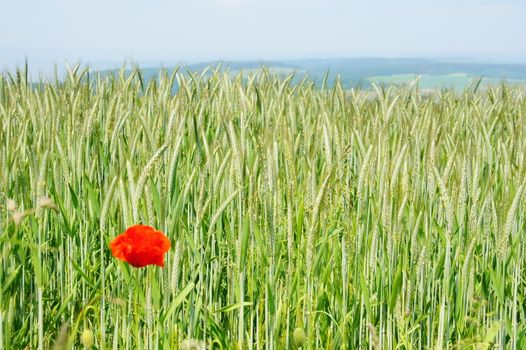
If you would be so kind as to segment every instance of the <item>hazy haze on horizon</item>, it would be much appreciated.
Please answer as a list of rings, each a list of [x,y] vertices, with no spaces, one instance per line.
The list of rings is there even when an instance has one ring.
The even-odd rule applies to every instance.
[[[430,0],[371,1],[359,0],[346,1],[342,0],[203,0],[172,2],[165,0],[126,0],[78,2],[63,0],[38,1],[34,0],[2,1],[2,19],[0,23],[0,68],[22,64],[27,56],[30,65],[44,67],[63,62],[92,62],[109,65],[131,59],[142,64],[150,62],[189,62],[213,60],[256,60],[349,57],[406,57],[469,58],[482,60],[526,63],[526,46],[521,43],[526,34],[526,2],[518,0],[447,0],[439,2]]]

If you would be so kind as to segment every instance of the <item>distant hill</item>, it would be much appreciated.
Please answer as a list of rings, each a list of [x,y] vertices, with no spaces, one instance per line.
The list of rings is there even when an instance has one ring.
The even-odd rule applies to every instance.
[[[249,73],[267,67],[273,74],[284,75],[295,74],[294,81],[299,81],[306,77],[314,81],[317,85],[321,85],[326,77],[328,84],[332,84],[339,77],[345,89],[360,86],[365,88],[370,87],[372,83],[403,85],[413,80],[419,75],[422,88],[445,88],[462,89],[480,78],[484,84],[495,84],[503,81],[526,86],[526,64],[492,63],[430,59],[396,59],[374,58],[353,58],[351,59],[318,59],[296,60],[256,61],[215,61],[184,65],[185,69],[195,72],[201,72],[208,67],[217,68],[236,74],[240,72]],[[141,69],[143,76],[146,81],[157,78],[161,69],[167,70],[170,74],[176,67],[146,67]],[[104,75],[115,74],[117,70],[107,70],[100,73]]]

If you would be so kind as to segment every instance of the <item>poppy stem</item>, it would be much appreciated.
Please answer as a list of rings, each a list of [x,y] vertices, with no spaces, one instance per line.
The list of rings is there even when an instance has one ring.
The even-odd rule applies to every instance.
[[[146,286],[145,297],[146,301],[145,306],[146,317],[147,335],[147,349],[152,349],[152,297],[151,293],[152,275],[152,271],[149,267],[146,270]]]

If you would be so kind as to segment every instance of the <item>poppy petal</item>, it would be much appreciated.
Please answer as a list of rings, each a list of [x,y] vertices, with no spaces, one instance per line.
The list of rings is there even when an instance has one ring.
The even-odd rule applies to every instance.
[[[115,238],[110,244],[111,251],[113,256],[119,259],[127,262],[134,267],[142,267],[150,265],[164,266],[164,254],[169,250],[171,245],[170,241],[163,232],[156,230],[152,227],[138,224],[131,226],[123,233]]]
[[[130,250],[131,242],[127,235],[124,233],[115,238],[110,244],[111,251],[113,256],[121,260],[126,260],[125,256],[127,251]]]

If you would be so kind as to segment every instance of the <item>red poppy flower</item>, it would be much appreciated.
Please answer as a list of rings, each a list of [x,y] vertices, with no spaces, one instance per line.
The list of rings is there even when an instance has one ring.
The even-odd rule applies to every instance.
[[[125,261],[135,267],[142,267],[150,265],[164,266],[164,254],[170,249],[170,241],[161,231],[157,231],[152,227],[140,224],[129,227],[126,231],[115,238],[110,244],[112,255],[116,258]]]

